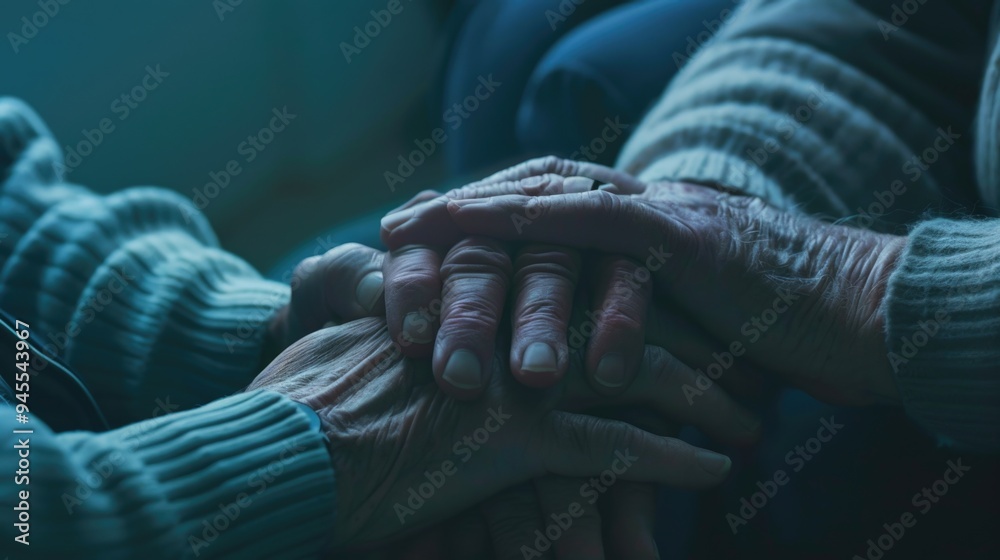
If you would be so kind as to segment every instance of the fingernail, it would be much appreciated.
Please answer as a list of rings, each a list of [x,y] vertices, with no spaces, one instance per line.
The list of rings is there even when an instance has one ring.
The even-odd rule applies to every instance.
[[[625,362],[622,354],[611,353],[604,356],[599,363],[595,375],[595,380],[602,385],[609,388],[617,388],[625,385]]]
[[[422,315],[418,312],[411,312],[404,317],[403,326],[403,334],[412,342],[418,344],[426,344],[433,340],[431,336],[432,332],[431,325],[427,318]]]
[[[356,298],[358,303],[367,311],[371,311],[382,294],[384,284],[382,271],[374,271],[364,276],[359,282],[356,289]]]
[[[443,373],[443,379],[453,386],[462,389],[478,389],[482,383],[482,377],[481,370],[478,358],[470,351],[461,349],[454,352],[449,359]]]
[[[401,211],[387,215],[381,219],[381,228],[390,232],[409,220],[413,215],[412,209]]]
[[[536,342],[529,345],[525,350],[523,355],[521,368],[523,371],[538,372],[554,372],[557,368],[557,357],[555,351],[548,344],[540,342]]]
[[[731,467],[731,461],[727,456],[704,450],[697,450],[696,457],[699,463],[705,471],[715,476],[722,476],[728,473]]]

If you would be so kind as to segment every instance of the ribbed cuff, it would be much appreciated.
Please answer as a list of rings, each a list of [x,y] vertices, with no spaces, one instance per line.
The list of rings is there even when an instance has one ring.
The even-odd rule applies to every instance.
[[[790,208],[793,202],[785,198],[780,189],[760,168],[748,160],[743,159],[724,149],[716,149],[707,146],[700,148],[695,148],[673,151],[668,155],[657,160],[642,172],[638,178],[647,182],[664,180],[689,182],[699,184],[723,186],[750,196],[761,198],[778,208]]]
[[[978,221],[933,220],[921,224],[909,235],[907,248],[889,282],[886,301],[888,356],[907,412],[943,444],[989,452],[1000,450],[1000,220]]]
[[[260,391],[230,397],[195,410],[137,424],[112,433],[144,463],[144,471],[155,481],[175,522],[172,535],[186,556],[201,558],[314,558],[322,551],[333,528],[335,509],[335,485],[329,453],[321,434],[310,426],[309,418],[296,404],[275,393]]]

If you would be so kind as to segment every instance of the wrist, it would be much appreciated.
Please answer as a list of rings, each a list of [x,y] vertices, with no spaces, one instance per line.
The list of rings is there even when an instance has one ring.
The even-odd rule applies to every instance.
[[[867,389],[877,402],[898,405],[902,404],[889,359],[889,348],[887,342],[887,314],[886,297],[889,278],[897,267],[907,243],[906,237],[883,235],[879,235],[880,239],[867,282],[863,287],[862,312],[870,317],[864,330],[864,336],[867,342],[866,347],[871,349],[865,368],[869,373]]]

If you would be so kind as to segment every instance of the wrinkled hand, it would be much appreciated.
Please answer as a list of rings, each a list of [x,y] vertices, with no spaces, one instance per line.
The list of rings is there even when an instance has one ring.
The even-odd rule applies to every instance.
[[[390,249],[419,244],[448,245],[472,234],[511,242],[544,243],[628,256],[640,262],[659,252],[673,254],[667,267],[647,266],[659,302],[666,299],[696,321],[718,350],[713,361],[699,363],[717,379],[742,355],[763,369],[780,373],[820,398],[847,404],[899,401],[885,352],[883,301],[886,284],[905,243],[904,238],[830,224],[773,209],[759,199],[728,194],[707,187],[673,182],[652,185],[639,194],[624,195],[605,190],[559,194],[567,179],[548,174],[526,186],[507,186],[508,191],[526,193],[435,201],[414,208],[383,236]],[[444,208],[450,225],[442,226]]]
[[[550,158],[532,160],[443,195],[428,190],[382,219],[382,236],[387,243],[404,236],[413,227],[420,229],[421,244],[395,245],[385,265],[387,319],[393,338],[404,342],[404,353],[409,356],[433,356],[433,371],[443,391],[461,398],[475,398],[486,384],[484,363],[492,354],[492,343],[510,291],[513,340],[510,353],[511,372],[522,384],[546,388],[558,382],[567,371],[570,346],[586,349],[584,366],[597,391],[610,395],[627,385],[637,370],[643,347],[645,315],[651,296],[651,283],[637,279],[644,263],[622,255],[583,256],[576,249],[559,245],[529,242],[515,246],[478,239],[455,244],[465,235],[451,220],[446,206],[449,200],[494,196],[504,194],[545,195],[586,192],[603,186],[621,192],[643,192],[646,186],[630,176],[600,165]],[[594,322],[568,339],[570,313],[575,300],[582,300]],[[517,230],[531,223],[531,214],[511,217]],[[655,266],[662,266],[669,255],[657,252]]]
[[[463,403],[439,392],[426,362],[403,359],[381,319],[365,319],[315,332],[290,346],[249,387],[273,390],[312,407],[320,414],[328,438],[337,486],[338,517],[333,532],[334,546],[359,545],[391,537],[444,519],[504,489],[547,474],[574,477],[593,477],[611,468],[622,479],[697,488],[717,484],[725,478],[731,462],[725,457],[670,438],[656,436],[625,423],[577,413],[598,406],[647,406],[678,421],[694,424],[713,437],[735,442],[752,440],[757,434],[745,427],[748,414],[717,387],[693,406],[684,400],[680,386],[694,381],[695,373],[659,348],[647,347],[636,383],[619,397],[605,398],[593,391],[579,373],[579,357],[573,359],[567,381],[548,391],[533,391],[514,382],[509,375],[494,375],[479,401]],[[505,372],[507,348],[505,343],[489,366]]]
[[[329,250],[322,255],[315,256],[302,260],[292,273],[290,281],[291,295],[290,303],[277,310],[270,322],[262,356],[261,370],[282,351],[295,341],[329,324],[337,324],[365,317],[385,315],[382,271],[384,252],[356,243],[348,243]]]

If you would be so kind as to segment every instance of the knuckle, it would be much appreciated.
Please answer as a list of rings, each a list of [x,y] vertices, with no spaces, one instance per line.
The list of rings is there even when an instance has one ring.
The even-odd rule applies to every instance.
[[[521,338],[533,341],[540,340],[547,341],[561,339],[565,344],[565,333],[568,323],[567,314],[557,306],[543,298],[537,298],[527,301],[522,301],[519,306],[519,313],[515,319],[515,330]]]
[[[484,181],[477,181],[447,191],[442,198],[449,199],[480,198],[487,194],[492,184]]]
[[[503,302],[494,301],[490,298],[479,295],[489,290],[462,291],[446,289],[442,320],[447,321],[456,328],[463,329],[493,331],[502,313]]]
[[[311,276],[322,258],[318,256],[313,256],[303,260],[298,263],[293,271],[293,279],[299,286],[305,280]]]
[[[618,218],[623,217],[631,206],[624,203],[624,197],[607,191],[598,190],[594,191],[589,191],[586,195],[593,198],[598,206],[604,211],[609,213],[612,218]]]
[[[600,329],[614,333],[627,333],[642,332],[643,325],[641,317],[627,308],[610,306],[606,307],[600,318]]]
[[[530,160],[524,164],[531,171],[537,174],[550,173],[558,171],[563,160],[553,155],[545,156]]]
[[[422,292],[438,285],[439,281],[437,273],[432,268],[420,267],[396,270],[392,274],[384,278],[384,289],[388,292],[404,293],[417,292]]]
[[[513,266],[515,273],[515,280],[518,284],[541,275],[552,276],[565,279],[574,284],[577,280],[580,264],[580,257],[577,251],[549,245],[529,245],[521,250],[516,256]]]
[[[324,272],[332,272],[342,268],[350,268],[351,266],[363,261],[369,254],[377,251],[373,249],[357,243],[351,242],[336,247],[329,250],[320,257],[318,264]]]
[[[494,240],[480,237],[470,237],[456,244],[447,254],[440,269],[444,276],[467,273],[499,273],[505,278],[510,276],[512,266],[510,257],[502,243]]]

